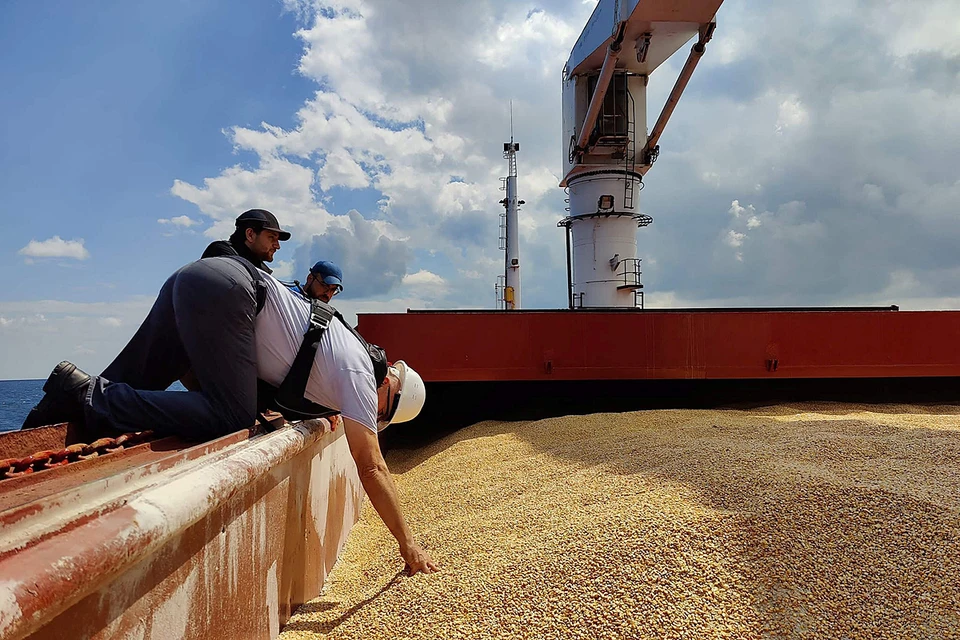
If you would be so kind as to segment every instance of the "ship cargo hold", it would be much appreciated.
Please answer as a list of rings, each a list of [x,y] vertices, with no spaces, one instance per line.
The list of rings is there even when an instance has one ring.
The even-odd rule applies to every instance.
[[[562,180],[569,208],[557,214],[557,241],[566,244],[566,309],[532,309],[521,287],[519,142],[512,137],[502,147],[507,166],[500,228],[504,270],[495,283],[496,310],[419,310],[358,314],[358,329],[365,339],[414,364],[427,386],[427,402],[416,422],[383,433],[383,447],[415,445],[484,419],[537,418],[608,411],[763,403],[782,400],[827,399],[858,401],[955,400],[960,374],[960,311],[902,311],[897,307],[652,309],[643,281],[636,233],[655,222],[640,206],[645,177],[660,156],[659,140],[713,34],[722,0],[599,0],[562,71]],[[317,596],[360,514],[364,494],[343,432],[323,419],[286,425],[280,417],[274,431],[244,430],[201,445],[143,433],[86,442],[71,424],[0,435],[0,638],[274,638],[298,606]],[[692,40],[673,87],[651,130],[647,125],[647,87],[650,74]]]

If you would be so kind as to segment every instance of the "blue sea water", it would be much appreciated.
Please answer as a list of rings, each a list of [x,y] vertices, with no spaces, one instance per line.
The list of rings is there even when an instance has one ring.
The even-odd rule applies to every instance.
[[[45,382],[44,378],[35,380],[0,380],[0,432],[19,429],[23,421],[30,410],[40,399],[43,395],[42,387]]]
[[[0,380],[0,432],[15,430],[19,429],[30,410],[43,396],[42,389],[45,379],[35,380]],[[177,381],[170,387],[170,391],[185,391],[184,387]]]

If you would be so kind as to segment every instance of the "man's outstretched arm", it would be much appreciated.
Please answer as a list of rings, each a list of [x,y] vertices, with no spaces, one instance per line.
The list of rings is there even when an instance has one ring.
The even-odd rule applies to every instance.
[[[430,573],[439,569],[429,554],[416,543],[402,515],[395,486],[379,446],[377,434],[357,421],[343,417],[343,424],[350,450],[357,467],[361,482],[376,511],[398,542],[401,554],[406,564],[410,576],[419,572]]]

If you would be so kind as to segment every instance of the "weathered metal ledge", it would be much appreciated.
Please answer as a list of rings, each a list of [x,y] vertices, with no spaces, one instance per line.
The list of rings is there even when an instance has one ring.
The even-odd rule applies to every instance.
[[[364,495],[342,430],[332,431],[328,422],[319,419],[238,442],[237,434],[148,461],[144,465],[11,507],[0,514],[0,638],[151,638],[273,638],[298,605],[316,596],[357,519]]]

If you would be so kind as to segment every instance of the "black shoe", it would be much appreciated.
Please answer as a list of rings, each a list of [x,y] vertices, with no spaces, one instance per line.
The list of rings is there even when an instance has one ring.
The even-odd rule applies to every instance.
[[[85,404],[87,394],[91,381],[91,377],[68,361],[63,361],[54,368],[43,387],[46,394],[64,395],[74,400],[81,405]]]
[[[43,386],[45,395],[26,417],[21,429],[29,429],[66,422],[82,421],[87,392],[91,383],[91,377],[71,363],[64,361],[57,365]]]

